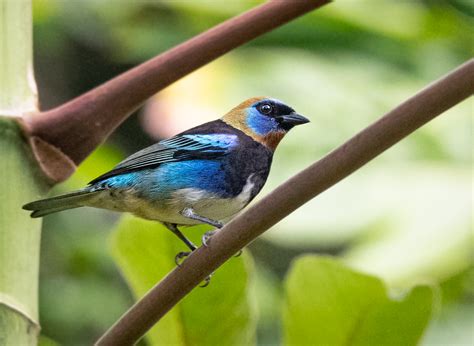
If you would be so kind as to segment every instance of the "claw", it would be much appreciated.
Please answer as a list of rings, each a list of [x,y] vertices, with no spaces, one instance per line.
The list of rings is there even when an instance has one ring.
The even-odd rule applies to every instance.
[[[179,252],[175,257],[175,262],[178,267],[181,266],[181,261],[184,257],[185,258],[191,254],[193,252]],[[213,274],[211,274],[204,279],[204,283],[198,287],[204,288],[208,286],[211,280],[211,278]]]
[[[209,231],[204,233],[201,239],[202,240],[202,244],[206,247],[208,247],[209,243],[209,242],[211,238],[217,231],[218,230],[212,230],[214,231]]]
[[[242,255],[243,251],[244,250],[239,250],[234,256],[234,257],[238,257]]]
[[[178,267],[181,266],[182,261],[180,261],[184,258],[185,258],[191,254],[191,252],[179,252],[175,257],[175,262]]]
[[[210,275],[206,277],[203,284],[198,287],[204,288],[208,286],[212,277],[213,274],[210,274]]]

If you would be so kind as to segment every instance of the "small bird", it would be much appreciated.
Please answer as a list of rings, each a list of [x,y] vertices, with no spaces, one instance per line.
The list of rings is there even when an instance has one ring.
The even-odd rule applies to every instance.
[[[245,207],[259,193],[267,179],[275,149],[286,133],[296,125],[307,123],[308,119],[296,113],[294,109],[275,99],[262,97],[256,97],[245,101],[230,111],[220,119],[197,126],[168,139],[163,140],[130,156],[118,164],[115,168],[93,180],[83,189],[62,195],[29,203],[23,206],[24,209],[33,211],[30,216],[34,218],[69,209],[86,206],[132,213],[142,218],[159,221],[182,240],[192,252],[197,248],[177,227],[200,224],[208,224],[220,229],[223,225],[222,221],[232,217]],[[190,253],[181,251],[176,257],[176,262]],[[213,233],[208,231],[203,238],[204,246]]]

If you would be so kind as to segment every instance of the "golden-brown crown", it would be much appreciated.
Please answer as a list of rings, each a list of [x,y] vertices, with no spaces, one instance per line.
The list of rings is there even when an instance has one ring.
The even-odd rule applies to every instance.
[[[285,134],[287,132],[283,131],[273,132],[264,136],[260,135],[256,133],[248,126],[247,121],[247,115],[248,109],[258,102],[270,98],[266,97],[255,97],[248,99],[238,105],[231,110],[221,118],[224,122],[243,132],[250,137],[256,141],[259,142],[274,151],[276,147]]]

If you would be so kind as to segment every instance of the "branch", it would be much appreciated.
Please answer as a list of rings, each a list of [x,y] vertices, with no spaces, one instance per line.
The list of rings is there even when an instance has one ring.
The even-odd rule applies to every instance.
[[[191,72],[235,48],[303,14],[329,2],[331,0],[308,0],[286,1],[273,0],[227,21],[122,74],[115,78],[63,105],[33,117],[25,117],[23,125],[26,131],[34,141],[29,140],[35,151],[36,156],[45,173],[54,181],[65,180],[74,170],[76,165],[83,161],[118,126],[149,97]]]
[[[127,312],[98,340],[97,345],[128,345],[136,342],[177,303],[206,277],[213,272],[240,249],[246,246],[258,236],[305,203],[341,180],[426,123],[471,95],[474,90],[474,58],[439,80],[430,85],[394,109],[319,161],[313,164],[281,185],[227,225],[212,237],[209,247],[200,247],[189,256],[180,267],[174,269]]]

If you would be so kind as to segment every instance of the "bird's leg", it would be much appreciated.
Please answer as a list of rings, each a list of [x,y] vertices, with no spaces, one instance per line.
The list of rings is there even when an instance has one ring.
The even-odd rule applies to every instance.
[[[174,261],[178,267],[181,265],[181,259],[182,259],[189,256],[193,251],[197,249],[197,246],[193,244],[193,242],[184,236],[184,234],[179,230],[177,225],[174,223],[163,222],[163,225],[176,235],[179,239],[181,239],[191,251],[185,251],[177,252],[179,253],[175,256]],[[211,281],[211,278],[212,274],[206,278],[204,279],[204,283],[199,287],[207,287]]]
[[[176,224],[168,223],[164,223],[165,227],[166,227],[171,231],[180,239],[186,244],[191,251],[194,251],[197,247],[188,239],[184,236],[178,228]]]
[[[210,219],[200,215],[196,214],[193,209],[188,207],[189,208],[184,208],[181,212],[182,215],[188,218],[199,221],[203,223],[208,224],[215,227],[219,229],[223,227],[223,224],[218,221]],[[209,241],[213,234],[214,234],[218,231],[214,230],[213,231],[209,231],[205,233],[202,237],[202,244],[207,247]]]
[[[191,219],[195,220],[200,221],[203,223],[208,224],[215,227],[219,229],[223,227],[223,224],[218,221],[210,219],[200,215],[196,214],[192,208],[187,207],[183,209],[180,213],[184,216]]]
[[[191,252],[179,252],[175,257],[175,262],[179,267],[180,263],[180,259],[187,257],[189,254],[197,248],[191,241],[184,236],[178,228],[176,224],[170,223],[162,223],[180,239],[186,244],[191,251]]]
[[[223,227],[223,224],[218,221],[213,220],[196,214],[192,208],[186,208],[181,211],[182,215],[191,219],[203,222],[204,223],[211,225],[219,229]],[[203,236],[202,237],[202,243],[206,248],[209,244],[209,242],[211,238],[217,231],[218,230],[213,230],[211,231],[205,232]],[[242,253],[242,250],[239,250],[235,257],[239,257]]]
[[[192,251],[196,250],[197,247],[188,239],[184,236],[178,228],[176,224],[170,223],[163,223],[165,227],[166,227],[171,231],[188,246],[191,251],[189,252],[179,252],[175,257],[175,262],[177,266],[181,266],[180,260],[188,256]],[[204,285],[199,286],[203,288],[208,286],[210,282],[212,275],[211,273],[204,281]]]

